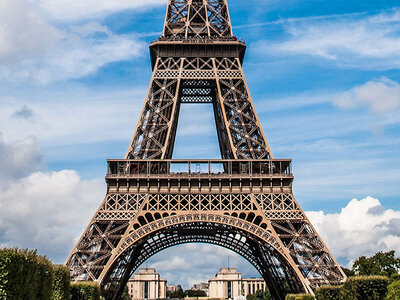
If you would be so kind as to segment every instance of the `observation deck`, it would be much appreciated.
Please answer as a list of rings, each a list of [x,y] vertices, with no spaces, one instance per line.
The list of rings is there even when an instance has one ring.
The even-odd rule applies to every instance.
[[[108,168],[106,179],[109,191],[113,192],[156,193],[186,193],[190,192],[205,193],[245,193],[254,192],[258,193],[277,192],[291,192],[293,177],[291,166],[291,159],[249,160],[227,160],[223,159],[209,160],[196,159],[190,160],[175,159],[171,160],[128,160],[108,160]]]
[[[151,42],[149,47],[152,64],[152,68],[154,69],[157,56],[158,57],[186,57],[207,58],[212,57],[239,58],[242,65],[246,49],[245,41],[233,36],[231,37],[194,38],[190,38],[170,37],[169,38],[161,37]]]

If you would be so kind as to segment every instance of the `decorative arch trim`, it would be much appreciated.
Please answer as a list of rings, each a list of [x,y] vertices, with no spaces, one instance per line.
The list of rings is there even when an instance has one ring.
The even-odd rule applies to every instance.
[[[133,229],[129,232],[128,236],[124,238],[116,249],[118,249],[112,256],[97,281],[102,282],[111,267],[123,253],[140,240],[160,230],[174,225],[190,223],[216,223],[222,225],[226,225],[237,228],[254,236],[265,242],[276,250],[288,263],[292,265],[290,260],[287,256],[278,242],[273,236],[272,231],[268,228],[265,229],[242,219],[228,215],[224,215],[209,213],[188,213],[184,214],[181,214],[169,216],[146,224],[137,229]]]

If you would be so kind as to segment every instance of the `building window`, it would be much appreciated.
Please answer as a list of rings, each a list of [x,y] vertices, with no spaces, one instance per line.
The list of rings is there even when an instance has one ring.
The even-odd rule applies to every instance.
[[[232,297],[232,283],[233,282],[229,281],[227,283],[227,293],[228,299],[231,299]]]
[[[147,281],[145,282],[144,283],[144,299],[148,299],[149,295],[149,285]]]

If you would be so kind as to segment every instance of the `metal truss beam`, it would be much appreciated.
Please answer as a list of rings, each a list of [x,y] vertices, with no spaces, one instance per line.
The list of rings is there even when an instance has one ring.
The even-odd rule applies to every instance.
[[[179,107],[182,102],[202,103],[214,103],[214,114],[222,157],[226,159],[263,159],[273,158],[257,116],[244,78],[239,59],[221,58],[168,58],[158,58],[149,90],[130,148],[125,157],[129,159],[168,159],[172,157],[173,147],[179,114]]]

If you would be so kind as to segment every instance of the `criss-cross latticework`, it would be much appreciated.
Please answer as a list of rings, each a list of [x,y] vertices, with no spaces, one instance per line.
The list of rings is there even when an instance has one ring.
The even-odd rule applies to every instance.
[[[246,159],[271,158],[271,154],[254,109],[243,74],[239,57],[157,57],[155,63],[152,82],[148,94],[127,158],[132,159],[162,159],[171,158],[172,154],[180,105],[182,103],[213,103],[218,132],[219,142],[223,159]]]
[[[163,38],[169,39],[206,38],[219,38],[232,37],[232,32],[228,9],[226,1],[216,0],[209,0],[205,1],[201,0],[172,0],[174,1],[169,1],[163,34]]]
[[[198,242],[210,243],[228,248],[246,258],[262,275],[275,299],[283,299],[287,293],[300,292],[313,293],[313,289],[323,284],[339,284],[345,279],[345,275],[301,209],[292,192],[291,160],[274,159],[256,114],[242,70],[242,64],[246,45],[233,36],[226,0],[169,0],[163,36],[150,45],[153,74],[145,102],[125,159],[108,161],[106,197],[66,261],[66,265],[70,267],[73,280],[91,280],[100,282],[105,299],[118,299],[128,279],[145,260],[162,250],[178,244]],[[216,160],[173,160],[172,155],[181,103],[212,103],[222,159]]]

